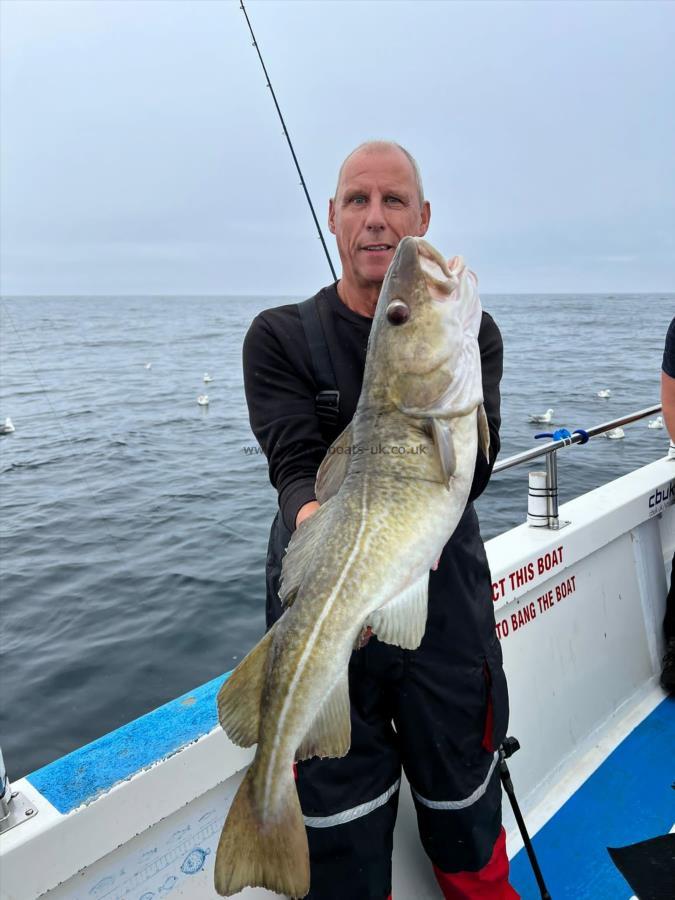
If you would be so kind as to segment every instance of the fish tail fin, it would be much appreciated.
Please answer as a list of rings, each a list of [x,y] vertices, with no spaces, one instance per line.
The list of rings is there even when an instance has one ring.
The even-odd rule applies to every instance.
[[[262,821],[257,811],[253,793],[253,765],[248,771],[233,801],[219,841],[215,863],[215,888],[220,895],[229,896],[242,890],[245,886],[262,887],[290,897],[304,897],[309,891],[310,881],[308,845],[303,816],[290,767],[283,801],[278,811],[266,821]]]

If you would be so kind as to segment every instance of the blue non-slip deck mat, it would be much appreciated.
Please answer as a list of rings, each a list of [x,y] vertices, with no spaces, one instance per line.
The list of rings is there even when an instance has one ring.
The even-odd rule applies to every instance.
[[[675,698],[666,698],[630,733],[532,840],[552,900],[626,900],[634,894],[612,861],[606,848],[624,846],[668,833],[675,822]],[[524,900],[539,900],[540,894],[524,848],[511,861],[511,882]]]
[[[216,695],[227,673],[174,700],[28,775],[27,779],[60,813],[67,813],[85,803],[90,802],[113,786],[166,757],[211,731],[217,723]]]

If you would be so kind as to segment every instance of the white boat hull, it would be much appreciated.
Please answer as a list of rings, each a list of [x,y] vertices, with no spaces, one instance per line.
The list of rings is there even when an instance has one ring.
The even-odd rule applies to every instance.
[[[560,507],[560,519],[571,523],[557,532],[520,526],[486,544],[494,582],[495,610],[511,695],[510,733],[519,739],[522,749],[508,764],[532,833],[552,815],[619,742],[664,697],[657,684],[661,653],[666,574],[675,546],[675,462],[662,459]],[[227,809],[252,752],[234,747],[215,724],[214,697],[221,678],[14,784],[36,807],[38,814],[0,837],[3,900],[28,900],[49,891],[50,898],[151,900],[166,897],[215,898],[212,881],[215,849]],[[395,839],[394,892],[396,900],[425,900],[441,896],[420,845],[408,790],[404,785]],[[504,801],[510,856],[520,848],[520,838]],[[241,893],[242,899],[276,896],[259,888]]]

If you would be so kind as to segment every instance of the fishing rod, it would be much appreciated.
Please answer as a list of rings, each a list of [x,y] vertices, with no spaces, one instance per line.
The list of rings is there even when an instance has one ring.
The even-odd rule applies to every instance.
[[[270,91],[289,147],[311,212],[334,281],[337,281],[337,276],[319,223],[291,140],[278,102],[265,65],[244,4],[244,0],[240,0],[240,7],[244,15],[259,59],[266,79],[266,83]]]

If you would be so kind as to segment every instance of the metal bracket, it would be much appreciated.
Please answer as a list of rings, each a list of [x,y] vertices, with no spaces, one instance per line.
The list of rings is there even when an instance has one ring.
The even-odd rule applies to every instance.
[[[38,811],[34,803],[30,802],[21,792],[12,792],[11,796],[6,804],[9,813],[2,819],[0,819],[0,834],[3,834],[26,821],[36,816]]]

